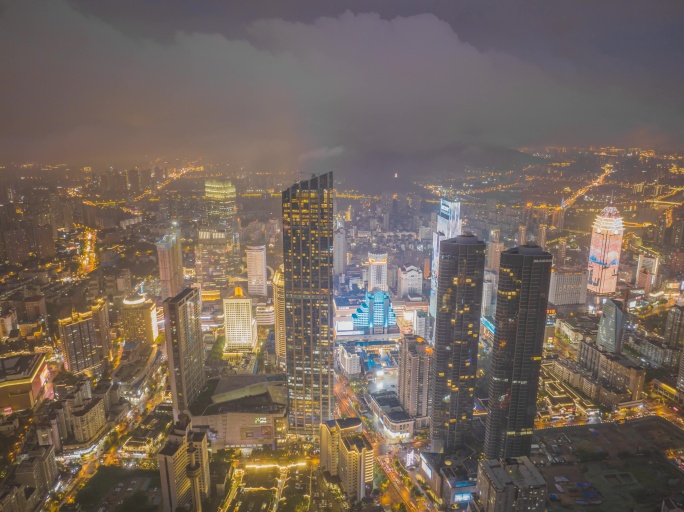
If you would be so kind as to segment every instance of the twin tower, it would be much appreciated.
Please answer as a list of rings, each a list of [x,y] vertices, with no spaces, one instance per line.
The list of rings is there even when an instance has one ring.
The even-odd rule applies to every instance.
[[[552,261],[552,255],[535,245],[523,245],[501,253],[495,320],[495,332],[489,383],[489,410],[485,438],[485,454],[487,458],[503,458],[529,455],[536,410],[536,401],[542,356]],[[434,358],[431,365],[430,394],[432,400],[431,429],[433,451],[449,453],[463,446],[465,436],[471,425],[477,369],[478,343],[487,244],[468,234],[442,241],[440,245],[434,337]]]

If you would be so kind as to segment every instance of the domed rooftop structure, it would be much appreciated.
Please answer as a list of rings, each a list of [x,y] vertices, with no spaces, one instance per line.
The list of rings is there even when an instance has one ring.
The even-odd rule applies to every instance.
[[[609,206],[604,208],[601,212],[600,216],[602,217],[611,218],[619,218],[620,216],[619,212],[615,207]]]

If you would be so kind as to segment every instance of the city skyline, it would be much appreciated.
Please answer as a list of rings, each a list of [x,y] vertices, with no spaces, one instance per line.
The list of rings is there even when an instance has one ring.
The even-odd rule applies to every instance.
[[[0,0],[3,115],[0,124],[0,512],[69,511],[320,512],[556,512],[590,506],[610,510],[684,510],[684,124],[681,4],[608,1],[594,4],[435,0],[172,2],[162,7],[148,0]]]

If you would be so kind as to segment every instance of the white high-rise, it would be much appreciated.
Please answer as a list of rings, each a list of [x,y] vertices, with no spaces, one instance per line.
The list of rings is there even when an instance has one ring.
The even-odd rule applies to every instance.
[[[369,253],[368,256],[368,290],[371,291],[378,289],[385,292],[388,292],[387,275],[388,254],[386,253],[379,254]]]
[[[434,319],[436,315],[436,297],[440,244],[442,240],[454,238],[461,234],[460,202],[455,200],[451,201],[446,199],[442,199],[440,205],[440,209],[437,215],[436,231],[433,234],[433,252],[431,270],[431,292],[429,308],[430,316]]]
[[[267,296],[267,277],[266,250],[266,246],[249,246],[246,251],[248,286],[248,292],[250,296]]]
[[[163,238],[156,244],[161,287],[161,299],[165,300],[178,294],[182,290],[184,279],[181,240],[181,233],[175,221],[171,228],[167,230]]]
[[[256,320],[253,315],[251,298],[245,296],[241,288],[236,286],[234,295],[223,300],[224,310],[224,325],[225,337],[224,352],[231,353],[252,352],[256,346],[257,340],[257,329]]]
[[[397,293],[399,297],[408,296],[408,295],[421,296],[422,294],[423,275],[421,270],[417,267],[412,265],[400,267],[398,271],[398,286]]]

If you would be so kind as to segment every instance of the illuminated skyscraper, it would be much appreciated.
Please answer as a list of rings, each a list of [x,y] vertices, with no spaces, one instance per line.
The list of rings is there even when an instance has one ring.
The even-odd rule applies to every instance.
[[[221,226],[228,228],[232,232],[236,218],[236,188],[229,180],[205,180],[205,200],[206,214],[205,221],[208,226],[216,227]]]
[[[183,287],[184,280],[182,255],[181,236],[180,230],[175,222],[173,226],[167,230],[163,238],[156,244],[157,250],[161,287],[161,299],[165,300],[178,294]]]
[[[220,299],[220,291],[227,288],[228,273],[239,266],[240,258],[238,236],[235,228],[236,220],[236,193],[235,188],[229,180],[206,180],[205,185],[205,201],[206,213],[203,223],[198,232],[198,241],[195,252],[197,281],[201,284],[202,294],[202,299],[206,301],[216,301]]]
[[[332,302],[333,278],[333,176],[331,172],[295,184],[282,193],[284,273],[286,342],[286,350],[290,419],[290,431],[298,434],[317,435],[320,423],[333,417],[332,371],[333,361]]]
[[[285,366],[286,358],[286,337],[285,314],[284,272],[282,267],[275,272],[273,279],[274,306],[275,314],[275,349],[278,365]]]
[[[198,288],[186,288],[177,295],[164,301],[166,345],[174,414],[174,419],[178,421],[179,413],[188,413],[190,404],[195,400],[205,385],[206,379],[204,369],[204,348],[201,325],[201,296]]]
[[[552,261],[552,255],[535,245],[525,245],[502,252],[495,319],[495,329],[489,386],[489,412],[486,425],[485,442],[485,456],[490,459],[529,456],[535,417],[537,411],[536,404],[545,330]]]
[[[229,233],[225,230],[204,227],[200,227],[198,233],[198,241],[195,251],[196,278],[201,287],[202,299],[206,301],[216,301],[220,300],[222,289],[226,290],[228,283],[228,274],[230,267],[229,246],[230,248]]]
[[[443,198],[440,204],[440,209],[437,215],[437,221],[436,230],[433,234],[433,251],[430,277],[431,275],[431,291],[429,307],[429,314],[433,320],[436,314],[437,306],[436,302],[439,259],[440,241],[453,238],[461,234],[460,202],[455,200],[451,201]]]
[[[384,292],[388,292],[387,275],[388,253],[378,254],[368,253],[368,291],[371,292],[378,289]]]
[[[124,335],[124,341],[129,342],[147,344],[152,345],[159,335],[157,321],[156,306],[154,302],[141,295],[135,295],[125,298],[123,302],[122,319]]]
[[[504,249],[504,244],[500,240],[500,229],[493,229],[490,233],[489,241],[487,245],[487,260],[486,269],[491,271],[498,272],[500,261],[501,253]]]
[[[252,296],[259,296],[263,297],[267,296],[267,279],[266,250],[266,246],[249,246],[246,251],[248,286],[248,293]]]
[[[71,317],[58,320],[60,340],[64,353],[64,361],[66,369],[70,372],[77,373],[98,368],[103,359],[110,357],[111,343],[109,329],[108,302],[102,298],[94,302],[89,311],[83,313],[73,312]]]
[[[434,355],[430,371],[430,391],[432,407],[431,420],[432,451],[449,453],[464,445],[464,436],[470,427],[474,401],[474,391],[477,369],[477,360],[486,247],[484,243],[472,235],[461,235],[455,238],[441,241],[440,247],[439,276],[437,292],[437,312],[434,336]]]
[[[232,296],[223,300],[224,314],[224,323],[225,339],[224,352],[229,353],[241,353],[254,351],[257,341],[257,327],[252,308],[252,300],[244,295],[242,289],[238,286]]]
[[[598,295],[610,294],[616,291],[623,233],[623,223],[617,209],[613,207],[605,207],[597,217],[593,225],[588,267],[589,273],[588,290]]]

